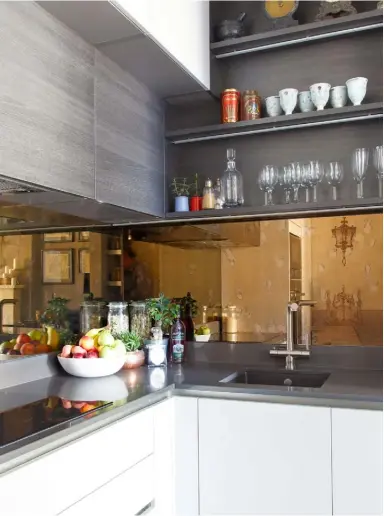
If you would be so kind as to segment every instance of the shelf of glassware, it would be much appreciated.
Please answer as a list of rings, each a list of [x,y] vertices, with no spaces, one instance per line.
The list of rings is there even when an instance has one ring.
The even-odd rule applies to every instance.
[[[378,197],[370,198],[344,200],[332,200],[317,202],[318,203],[311,202],[307,203],[303,202],[285,204],[261,206],[245,206],[233,208],[226,208],[218,210],[204,210],[193,212],[168,212],[165,218],[173,221],[180,220],[180,221],[211,220],[219,219],[222,220],[269,219],[290,218],[307,216],[330,215],[341,213],[365,213],[369,212],[373,213],[381,211],[383,206],[383,199]]]

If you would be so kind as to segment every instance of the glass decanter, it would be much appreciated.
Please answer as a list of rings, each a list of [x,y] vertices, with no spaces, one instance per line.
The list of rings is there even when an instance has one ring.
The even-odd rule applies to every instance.
[[[234,149],[230,148],[227,151],[227,168],[224,173],[221,180],[222,194],[224,205],[224,207],[236,207],[244,204],[243,185],[243,181],[242,174],[237,170],[235,161],[236,153]]]

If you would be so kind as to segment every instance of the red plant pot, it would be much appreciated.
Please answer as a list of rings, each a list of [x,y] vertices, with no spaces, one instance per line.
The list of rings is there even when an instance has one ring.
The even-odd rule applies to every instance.
[[[201,198],[196,196],[195,196],[190,198],[190,211],[198,211],[201,209],[200,204]]]

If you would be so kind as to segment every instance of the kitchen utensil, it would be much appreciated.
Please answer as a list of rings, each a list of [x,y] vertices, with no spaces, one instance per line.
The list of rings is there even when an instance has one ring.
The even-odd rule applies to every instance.
[[[281,115],[283,111],[282,110],[280,102],[280,97],[278,96],[270,96],[265,99],[265,103],[266,109],[268,116],[273,117]]]
[[[337,193],[337,187],[341,182],[344,176],[343,165],[338,162],[330,162],[326,167],[326,171],[325,176],[327,181],[332,187],[332,199],[336,201],[338,196]]]
[[[125,355],[114,358],[65,358],[58,356],[58,360],[61,366],[68,374],[79,377],[86,378],[91,378],[108,376],[114,374],[123,368],[125,360]]]
[[[329,99],[329,95],[331,87],[331,85],[327,83],[316,83],[310,86],[311,98],[318,111],[324,109]]]
[[[261,190],[265,192],[265,205],[273,205],[273,201],[272,197],[273,191],[278,181],[278,167],[271,165],[266,165],[261,171],[259,175],[259,186]]]
[[[215,30],[216,40],[219,41],[223,41],[229,39],[238,38],[244,35],[245,32],[244,27],[244,20],[247,14],[243,12],[239,15],[237,19],[231,20],[223,20],[216,26]]]
[[[355,77],[357,78],[352,78],[346,81],[346,84],[349,98],[354,105],[361,105],[361,104],[365,97],[367,88],[368,79],[363,77]]]
[[[315,107],[312,101],[310,91],[303,91],[298,94],[299,101],[299,107],[301,112],[308,112],[313,111]]]
[[[281,106],[286,115],[288,115],[292,114],[296,106],[297,102],[298,94],[298,90],[293,88],[286,88],[279,91],[279,95],[280,101]]]
[[[347,87],[345,86],[336,86],[331,88],[330,93],[330,101],[333,108],[339,108],[343,107],[347,104],[348,98],[347,91]]]
[[[360,199],[364,197],[363,186],[363,182],[365,178],[367,168],[368,168],[369,153],[369,149],[365,148],[359,148],[355,149],[352,155],[352,169],[353,177],[357,183],[357,198]]]
[[[376,168],[378,181],[379,183],[379,197],[381,197],[382,199],[383,193],[383,147],[382,145],[374,147],[373,156],[374,167]]]

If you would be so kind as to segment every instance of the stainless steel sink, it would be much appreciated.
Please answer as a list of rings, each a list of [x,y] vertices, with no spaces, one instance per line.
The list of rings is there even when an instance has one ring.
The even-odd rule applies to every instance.
[[[245,371],[233,373],[219,382],[226,383],[230,383],[252,385],[265,385],[276,386],[299,387],[320,388],[328,378],[330,373],[291,371],[280,370],[278,371],[256,370],[245,370]]]

